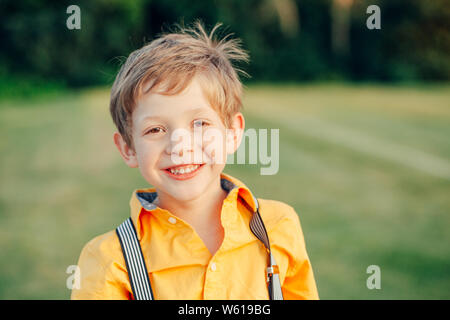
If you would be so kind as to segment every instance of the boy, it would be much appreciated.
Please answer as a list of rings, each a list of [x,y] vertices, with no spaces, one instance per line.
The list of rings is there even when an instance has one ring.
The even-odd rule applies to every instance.
[[[319,299],[299,220],[293,208],[281,202],[254,198],[250,190],[239,180],[223,173],[227,155],[235,152],[241,140],[245,124],[241,109],[242,85],[230,61],[247,61],[247,54],[240,48],[238,40],[216,40],[213,34],[220,25],[216,25],[208,36],[201,23],[197,22],[193,28],[164,35],[131,54],[119,72],[112,88],[110,110],[118,131],[114,135],[114,141],[125,163],[132,168],[138,168],[145,179],[153,188],[134,191],[131,198],[131,219],[127,230],[119,228],[93,239],[83,248],[79,261],[81,281],[80,288],[72,290],[72,299],[136,299],[147,283],[149,293],[143,298],[164,299]],[[139,256],[143,257],[140,285],[131,264],[139,265]],[[137,236],[133,254],[126,250],[126,241],[132,241],[134,232]],[[255,224],[259,216],[264,221]]]

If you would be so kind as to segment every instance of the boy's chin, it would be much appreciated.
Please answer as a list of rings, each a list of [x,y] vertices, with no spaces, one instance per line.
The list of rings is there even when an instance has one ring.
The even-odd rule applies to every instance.
[[[205,190],[201,190],[200,188],[189,188],[189,190],[165,190],[165,191],[173,200],[183,202],[194,200],[198,198],[203,194]]]

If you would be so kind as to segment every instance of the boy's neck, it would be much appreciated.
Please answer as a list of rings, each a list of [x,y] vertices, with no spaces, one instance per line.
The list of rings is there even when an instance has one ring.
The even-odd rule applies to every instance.
[[[187,222],[197,230],[197,228],[204,228],[208,226],[213,227],[217,227],[217,224],[220,224],[220,215],[224,199],[226,198],[227,192],[221,188],[220,181],[220,177],[217,182],[198,198],[187,201],[180,202],[165,196],[164,194],[159,194],[155,204],[156,204],[161,208],[169,211],[174,215]]]

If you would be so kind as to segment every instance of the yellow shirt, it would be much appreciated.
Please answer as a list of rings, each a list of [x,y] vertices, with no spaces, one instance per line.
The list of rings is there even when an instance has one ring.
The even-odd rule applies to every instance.
[[[253,212],[247,208],[255,209],[255,201],[249,189],[240,181],[226,174],[221,174],[222,181],[233,186],[223,203],[221,214],[221,222],[224,229],[224,239],[216,253],[212,256],[200,237],[190,225],[168,211],[151,204],[151,199],[156,196],[155,188],[137,190],[133,193],[130,203],[132,220],[136,229],[148,271],[155,300],[174,300],[180,299],[193,300],[205,299],[212,300],[236,300],[269,299],[266,277],[266,271],[268,255],[263,243],[251,232],[249,225]],[[298,216],[292,207],[279,201],[258,199],[260,213],[268,233],[272,252],[279,267],[280,279],[284,299],[319,299],[311,265],[306,251],[303,234]],[[81,278],[80,288],[72,290],[72,299],[132,299],[132,293],[125,262],[117,235],[114,230],[95,238],[86,244],[81,253],[78,264]]]

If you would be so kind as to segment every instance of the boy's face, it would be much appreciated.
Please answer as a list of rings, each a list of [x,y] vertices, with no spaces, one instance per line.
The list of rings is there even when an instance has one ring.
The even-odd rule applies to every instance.
[[[141,173],[147,182],[155,187],[160,197],[182,201],[188,201],[208,193],[212,186],[219,181],[220,174],[224,168],[227,154],[235,153],[242,137],[244,126],[244,119],[241,113],[237,113],[233,117],[230,128],[226,128],[217,112],[212,108],[204,96],[199,82],[195,77],[189,86],[180,94],[171,96],[154,93],[148,93],[140,98],[132,115],[132,137],[134,145],[134,150],[128,147],[119,133],[115,133],[114,140],[121,154],[128,166],[133,167],[139,167]]]

